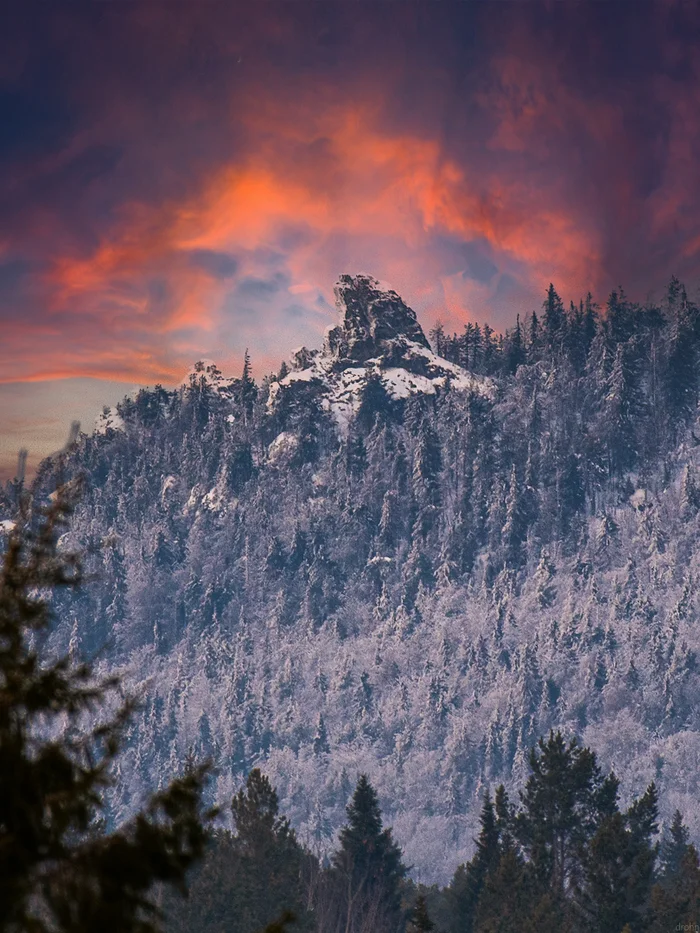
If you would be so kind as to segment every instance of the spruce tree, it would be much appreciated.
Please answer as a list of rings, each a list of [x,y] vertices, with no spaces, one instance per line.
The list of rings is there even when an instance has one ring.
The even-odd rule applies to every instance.
[[[604,818],[588,846],[584,862],[584,871],[576,901],[578,909],[585,922],[584,929],[592,931],[620,929],[629,923],[633,930],[643,929],[651,903],[657,845],[652,840],[657,828],[657,791],[652,783],[641,798],[635,800],[624,814],[615,808]]]
[[[477,906],[488,875],[495,871],[499,863],[501,855],[499,822],[489,793],[486,792],[480,816],[481,829],[478,837],[475,841],[476,851],[471,861],[458,867],[447,891],[447,900],[449,905],[450,927],[451,933],[473,933]]]
[[[331,860],[340,915],[347,931],[360,930],[371,916],[376,933],[394,933],[401,930],[405,921],[401,903],[402,883],[407,870],[403,863],[400,847],[393,840],[391,829],[384,828],[376,793],[366,775],[361,775],[350,803],[346,808],[347,820],[339,835],[340,847]]]
[[[516,318],[516,326],[512,332],[508,335],[506,347],[506,356],[507,360],[506,369],[511,375],[515,374],[520,366],[525,363],[526,355],[519,313]]]
[[[689,832],[683,821],[682,815],[678,809],[673,814],[671,824],[661,842],[659,854],[659,872],[660,878],[664,884],[669,884],[680,875],[682,865],[689,849]]]
[[[240,403],[243,409],[246,422],[251,418],[254,404],[257,396],[257,388],[254,380],[252,376],[251,363],[249,352],[247,347],[244,354],[244,362],[242,374],[237,387],[237,395]]]
[[[303,895],[302,874],[310,858],[301,849],[286,818],[279,815],[277,794],[266,776],[255,768],[248,776],[245,787],[232,800],[234,831],[217,830],[204,859],[192,876],[189,896],[186,902],[169,900],[167,933],[219,933],[220,929],[232,933],[269,933],[289,922],[296,930],[308,930],[311,926]]]
[[[421,894],[417,898],[412,917],[408,929],[412,933],[428,933],[435,929],[435,925],[429,915],[426,902],[425,896]]]
[[[543,322],[545,337],[547,344],[551,347],[560,345],[564,335],[566,321],[563,304],[552,283],[550,283],[545,300],[543,304]]]
[[[604,778],[593,752],[580,746],[576,738],[566,743],[560,733],[551,732],[547,740],[540,739],[537,748],[531,751],[529,763],[531,773],[522,795],[522,807],[516,821],[516,835],[531,864],[534,877],[543,890],[549,891],[561,899],[581,877],[584,847],[596,831],[603,817],[614,807],[617,791],[617,781],[613,775]]]
[[[256,767],[249,774],[244,788],[234,797],[231,805],[234,825],[234,850],[236,857],[237,872],[236,885],[239,892],[238,922],[243,933],[252,933],[270,923],[286,909],[300,915],[303,909],[300,876],[301,872],[302,852],[287,818],[280,816],[277,794],[268,778]]]
[[[700,862],[697,851],[694,846],[688,845],[675,875],[653,888],[651,896],[650,914],[647,927],[647,933],[663,933],[668,930],[695,930],[700,914]]]
[[[114,770],[119,761],[125,726],[135,707],[128,699],[113,718],[103,712],[106,701],[119,690],[118,678],[97,681],[89,664],[67,656],[55,659],[46,653],[46,634],[52,624],[51,598],[77,590],[83,578],[80,558],[61,549],[57,543],[75,503],[77,489],[62,485],[49,508],[38,515],[22,510],[6,545],[0,577],[0,931],[42,933],[80,933],[97,930],[107,933],[147,933],[159,929],[161,916],[153,886],[162,881],[184,889],[185,871],[203,853],[206,837],[201,797],[206,770],[191,770],[151,798],[146,808],[114,832],[106,831],[106,794],[115,784]],[[89,726],[89,716],[97,716],[98,726]]]
[[[526,866],[515,848],[509,847],[503,854],[496,869],[487,876],[482,895],[479,900],[473,930],[477,933],[512,933],[516,930],[527,930],[533,906],[533,898]]]

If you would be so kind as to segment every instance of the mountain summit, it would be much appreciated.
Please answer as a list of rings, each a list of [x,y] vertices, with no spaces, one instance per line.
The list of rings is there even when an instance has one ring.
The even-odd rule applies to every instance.
[[[487,377],[474,375],[459,365],[442,358],[432,351],[414,312],[395,291],[367,274],[341,275],[334,288],[338,310],[343,314],[342,324],[328,328],[322,350],[300,347],[292,355],[292,371],[271,386],[268,408],[272,411],[287,393],[300,391],[300,384],[315,386],[322,407],[331,413],[342,431],[358,408],[369,380],[379,380],[392,400],[399,401],[417,394],[433,395],[448,388],[492,396],[494,383]]]
[[[343,324],[330,330],[327,335],[328,345],[339,357],[362,363],[380,354],[402,338],[429,349],[429,344],[413,310],[407,306],[395,291],[386,287],[370,275],[359,274],[355,276],[341,275],[334,288],[338,310],[344,315]]]

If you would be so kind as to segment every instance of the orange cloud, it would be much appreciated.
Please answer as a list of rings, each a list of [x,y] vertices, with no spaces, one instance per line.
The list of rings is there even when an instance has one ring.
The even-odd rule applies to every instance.
[[[486,241],[529,281],[548,281],[554,269],[565,282],[588,283],[601,259],[596,244],[563,207],[543,202],[541,193],[494,177],[471,181],[468,171],[444,155],[438,142],[415,134],[384,131],[378,106],[327,101],[325,109],[301,104],[293,113],[270,101],[262,101],[241,117],[255,143],[247,161],[225,165],[200,183],[198,192],[184,201],[151,208],[135,205],[124,208],[121,228],[89,257],[56,257],[49,274],[52,310],[99,316],[114,336],[143,329],[166,337],[187,328],[214,334],[222,319],[222,304],[229,286],[186,261],[192,250],[218,250],[249,257],[262,248],[275,249],[286,228],[303,228],[304,238],[285,254],[292,295],[304,295],[315,288],[330,298],[334,277],[347,266],[329,268],[338,255],[328,248],[334,238],[376,243],[377,273],[388,279],[394,269],[401,283],[421,264],[434,233]],[[155,277],[167,282],[168,300],[156,307],[147,284]]]

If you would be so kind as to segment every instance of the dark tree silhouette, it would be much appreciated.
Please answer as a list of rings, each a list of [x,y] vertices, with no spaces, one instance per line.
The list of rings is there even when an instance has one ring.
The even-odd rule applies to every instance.
[[[59,488],[51,506],[37,517],[26,504],[8,541],[0,575],[0,931],[103,931],[107,933],[149,932],[158,929],[160,916],[153,892],[155,882],[168,882],[183,890],[186,868],[202,854],[206,838],[205,824],[212,811],[203,812],[201,798],[207,767],[193,769],[151,798],[146,808],[115,833],[103,830],[104,794],[114,782],[112,767],[119,755],[122,732],[134,704],[127,698],[115,716],[103,715],[101,724],[84,729],[85,713],[95,713],[118,688],[116,679],[97,682],[89,665],[63,657],[53,661],[38,649],[52,619],[50,599],[56,590],[77,588],[83,577],[79,558],[58,548],[59,533],[64,530],[78,490],[64,486]]]

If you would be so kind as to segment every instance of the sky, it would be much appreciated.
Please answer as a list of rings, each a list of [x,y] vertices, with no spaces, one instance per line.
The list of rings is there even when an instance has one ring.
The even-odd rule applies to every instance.
[[[13,475],[18,448],[29,447],[29,466],[63,445],[72,419],[91,430],[96,413],[141,385],[176,384],[197,358],[214,358],[226,373],[237,374],[248,347],[258,376],[276,368],[295,346],[320,344],[324,330],[336,321],[332,286],[341,273],[369,272],[397,289],[427,329],[439,318],[450,331],[476,319],[502,330],[540,304],[551,280],[568,303],[591,290],[600,303],[619,284],[637,301],[660,296],[673,273],[694,290],[700,280],[700,7],[690,3],[606,2],[335,0],[238,3],[117,0],[49,4],[30,1],[4,9],[0,34],[0,480]]]

